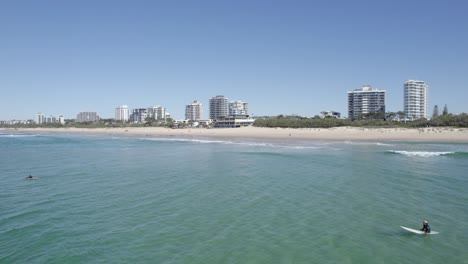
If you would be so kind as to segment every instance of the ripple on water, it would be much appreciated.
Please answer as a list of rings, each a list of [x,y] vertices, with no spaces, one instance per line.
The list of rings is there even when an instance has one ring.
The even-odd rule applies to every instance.
[[[8,145],[8,151],[0,151],[0,160],[3,171],[0,189],[0,262],[11,263],[110,263],[115,262],[144,263],[337,263],[403,262],[437,262],[461,263],[468,257],[463,246],[468,242],[467,224],[459,220],[468,218],[466,207],[468,181],[465,176],[468,165],[463,160],[446,154],[430,155],[410,155],[399,153],[389,153],[386,149],[392,148],[396,151],[444,153],[449,152],[462,153],[467,151],[463,145],[385,144],[328,143],[322,144],[263,142],[232,142],[154,141],[123,138],[110,140],[97,137],[74,137],[70,138],[41,137],[19,138],[0,137],[0,148]],[[427,238],[407,233],[398,226],[403,225],[417,228],[423,219],[429,219],[432,228],[442,234]],[[36,181],[26,181],[21,178],[33,170],[40,178]]]

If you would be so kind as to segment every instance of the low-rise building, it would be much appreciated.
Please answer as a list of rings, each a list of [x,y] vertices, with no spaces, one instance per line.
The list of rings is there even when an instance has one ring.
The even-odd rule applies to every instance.
[[[340,118],[341,116],[340,112],[330,111],[322,111],[320,114],[320,118]]]
[[[250,116],[247,115],[228,115],[230,116],[225,116],[217,118],[214,122],[214,127],[219,128],[233,128],[244,127],[253,125],[253,124],[255,120],[248,117]]]

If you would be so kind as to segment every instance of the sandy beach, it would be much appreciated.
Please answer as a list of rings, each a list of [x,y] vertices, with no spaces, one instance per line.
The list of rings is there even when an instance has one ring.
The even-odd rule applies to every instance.
[[[305,128],[301,129],[283,128],[264,128],[254,127],[234,128],[212,129],[200,129],[196,128],[186,129],[173,129],[157,127],[127,127],[125,128],[22,128],[15,130],[18,132],[39,133],[43,132],[52,133],[95,134],[103,134],[113,136],[119,135],[140,136],[184,137],[207,138],[241,138],[264,139],[288,139],[311,140],[347,140],[370,141],[402,141],[425,142],[453,142],[468,143],[468,129],[464,128],[451,128],[449,127],[409,129],[405,128],[364,128],[348,127],[330,128],[326,129],[322,128]],[[16,129],[3,129],[7,131],[12,131]]]

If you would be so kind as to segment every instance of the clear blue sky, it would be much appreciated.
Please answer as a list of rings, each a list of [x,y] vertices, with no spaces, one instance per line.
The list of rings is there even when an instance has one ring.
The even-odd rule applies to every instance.
[[[250,112],[255,115],[295,114],[313,116],[324,110],[347,112],[347,91],[369,83],[375,88],[387,90],[387,111],[400,111],[403,107],[403,82],[408,79],[426,80],[430,87],[430,110],[436,103],[440,108],[447,103],[451,113],[468,112],[468,1],[359,1],[299,1],[251,0],[229,1],[113,1],[82,0],[32,1],[2,0],[0,6],[0,120],[17,119],[32,119],[37,112],[74,119],[79,111],[96,111],[103,117],[113,117],[115,107],[125,103],[131,108],[163,105],[177,119],[184,118],[184,106],[197,98],[205,105],[205,117],[208,116],[208,98],[217,95],[249,102]]]

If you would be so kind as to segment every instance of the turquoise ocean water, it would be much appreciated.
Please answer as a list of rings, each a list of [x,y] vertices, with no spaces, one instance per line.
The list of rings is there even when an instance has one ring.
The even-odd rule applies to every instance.
[[[320,263],[468,263],[468,144],[456,144],[380,142],[277,141],[125,137],[13,133],[0,131],[0,263]],[[432,229],[441,233],[425,237],[405,232],[399,225],[420,229],[424,219],[428,219]],[[37,176],[36,180],[23,179],[30,174]]]

